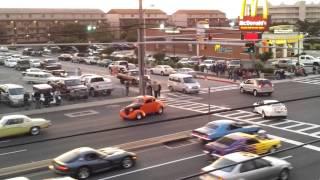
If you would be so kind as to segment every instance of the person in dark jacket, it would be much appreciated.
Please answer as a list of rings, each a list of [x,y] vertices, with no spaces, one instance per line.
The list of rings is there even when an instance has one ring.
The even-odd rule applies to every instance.
[[[126,96],[129,96],[129,91],[130,85],[129,81],[126,81],[125,84],[125,92]]]
[[[158,83],[158,97],[162,96],[161,95],[161,90],[162,88],[160,83]]]
[[[35,101],[35,107],[36,109],[40,108],[40,100],[41,96],[40,92],[36,91],[33,96]]]

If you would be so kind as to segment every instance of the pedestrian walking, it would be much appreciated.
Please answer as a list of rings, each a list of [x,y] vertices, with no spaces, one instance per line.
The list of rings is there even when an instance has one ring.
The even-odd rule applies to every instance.
[[[30,101],[30,95],[27,91],[25,94],[24,92],[24,105],[26,110],[28,110],[30,106],[29,99]]]
[[[162,96],[161,95],[161,90],[162,88],[160,83],[158,83],[158,97]]]
[[[230,68],[228,70],[228,79],[232,79],[233,70],[234,69]]]
[[[146,87],[146,94],[152,96],[153,96],[153,91],[152,86],[150,81],[148,81]]]
[[[38,109],[40,108],[40,100],[41,96],[40,92],[36,91],[33,96],[35,101],[35,108]]]
[[[126,96],[129,96],[129,91],[130,85],[129,81],[125,81],[125,92]]]
[[[81,76],[82,74],[80,67],[76,68],[75,74],[77,75],[75,76]]]
[[[154,92],[154,97],[157,98],[158,96],[159,87],[157,82],[155,80],[152,85],[152,88]]]

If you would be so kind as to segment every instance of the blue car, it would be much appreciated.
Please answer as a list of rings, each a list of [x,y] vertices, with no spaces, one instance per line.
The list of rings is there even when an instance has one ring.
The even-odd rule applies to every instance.
[[[211,122],[200,128],[196,129],[192,131],[192,136],[196,137],[203,141],[204,142],[213,141],[226,135],[237,132],[241,132],[250,134],[257,133],[257,132],[262,129],[258,126],[250,124],[237,122],[232,120],[217,120]]]

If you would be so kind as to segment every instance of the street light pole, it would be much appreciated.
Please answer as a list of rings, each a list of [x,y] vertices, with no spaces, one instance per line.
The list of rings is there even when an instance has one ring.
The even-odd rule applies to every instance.
[[[144,40],[144,31],[143,26],[144,28],[143,15],[143,11],[142,0],[139,0],[139,21],[138,38],[138,58],[139,76],[139,89],[140,95],[145,95],[145,90],[144,83],[145,85],[144,78],[144,47],[145,45],[143,44]]]

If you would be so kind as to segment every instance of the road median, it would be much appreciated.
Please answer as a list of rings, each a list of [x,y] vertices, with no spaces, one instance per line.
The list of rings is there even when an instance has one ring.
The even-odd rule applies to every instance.
[[[130,151],[137,151],[143,149],[152,148],[150,147],[160,146],[165,143],[173,141],[184,140],[186,140],[193,137],[190,136],[191,131],[184,131],[182,132],[177,133],[156,137],[150,138],[142,140],[126,143],[113,146],[116,147]],[[46,160],[45,160],[14,166],[0,169],[0,179],[10,178],[18,176],[23,176],[23,175],[37,172],[41,171],[48,170],[48,166],[52,160],[53,159],[48,159]]]

